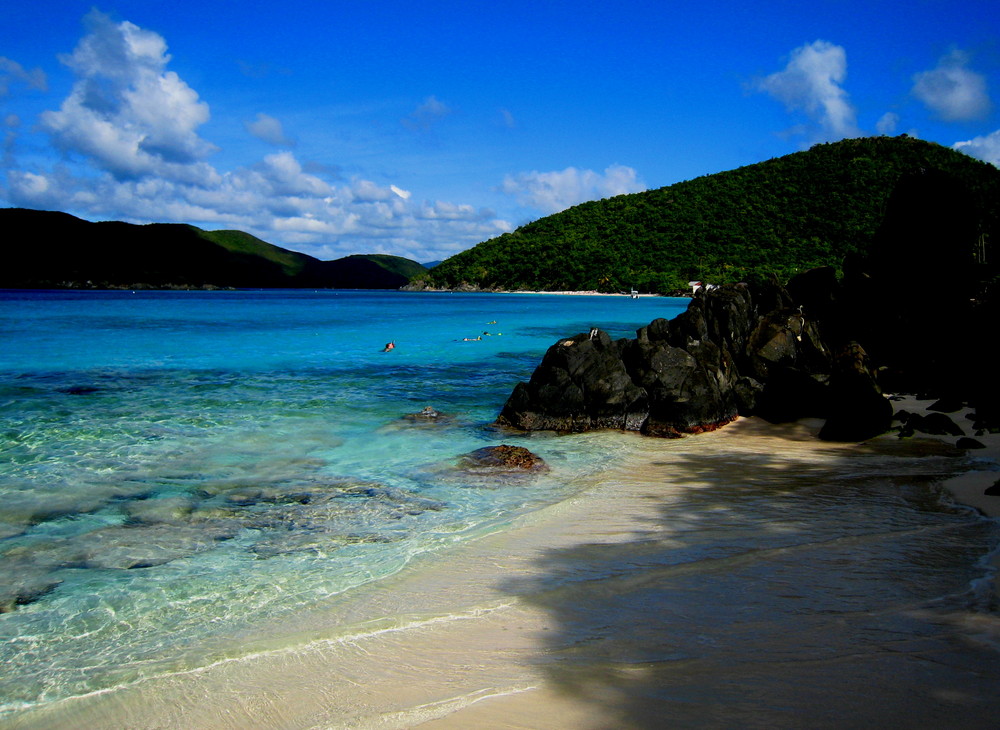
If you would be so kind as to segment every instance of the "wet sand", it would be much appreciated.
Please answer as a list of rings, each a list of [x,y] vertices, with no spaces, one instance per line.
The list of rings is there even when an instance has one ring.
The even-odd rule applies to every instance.
[[[942,483],[961,500],[995,516],[998,507],[980,491],[997,479],[997,439],[989,436],[973,470],[951,478],[958,462],[952,439],[882,437],[864,445],[816,441],[818,421],[776,426],[745,418],[714,433],[669,442],[622,435],[634,454],[575,498],[518,520],[508,529],[455,548],[446,556],[417,557],[411,568],[360,593],[335,598],[311,613],[261,631],[210,667],[173,673],[100,695],[76,699],[22,719],[11,727],[164,728],[631,728],[676,727],[993,727],[1000,712],[1000,618],[993,612],[946,606],[938,610],[904,597],[866,604],[862,588],[836,584],[807,588],[799,572],[782,582],[782,570],[799,570],[866,539],[789,539],[779,514],[774,520],[773,546],[745,551],[726,550],[727,530],[740,531],[741,513],[713,494],[736,480],[777,495],[810,481],[820,501],[831,473],[881,471],[897,479],[903,464],[913,465],[912,475]],[[675,559],[710,532],[718,550],[688,563]],[[862,602],[852,610],[829,610],[830,598]],[[921,404],[900,402],[909,411]]]

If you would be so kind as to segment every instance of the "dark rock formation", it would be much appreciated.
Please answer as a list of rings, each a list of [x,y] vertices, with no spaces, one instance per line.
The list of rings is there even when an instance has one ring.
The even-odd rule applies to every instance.
[[[861,441],[875,436],[889,429],[893,416],[893,409],[891,404],[883,395],[875,379],[872,367],[867,355],[861,346],[852,342],[841,349],[834,361],[829,384],[827,420],[819,434],[821,439],[837,441]]]
[[[526,430],[546,429],[573,432],[597,428],[610,428],[640,431],[649,435],[673,437],[715,429],[742,415],[756,414],[778,422],[809,416],[836,416],[826,435],[833,439],[863,439],[889,428],[891,408],[881,395],[860,346],[853,342],[841,362],[830,355],[834,348],[823,336],[821,323],[810,318],[783,288],[772,282],[761,286],[727,285],[709,291],[699,290],[686,311],[671,321],[658,319],[637,331],[637,337],[612,343],[606,333],[582,334],[557,342],[547,352],[529,382],[518,384],[499,416],[498,423]],[[806,289],[819,297],[831,298],[813,286]],[[823,272],[809,277],[826,281],[832,279]]]
[[[924,416],[917,414],[905,414],[900,432],[900,436],[912,436],[916,431],[932,435],[941,435],[964,436],[963,430],[949,417],[943,413],[930,413]]]
[[[510,420],[501,415],[501,422],[525,430],[557,430],[574,432],[604,428],[636,430],[645,420],[648,409],[645,392],[633,382],[626,369],[619,348],[606,333],[599,331],[594,337],[584,334],[561,340],[549,348],[529,383],[518,383],[503,410]]]
[[[636,338],[612,342],[603,331],[561,340],[548,350],[529,382],[518,384],[497,418],[499,424],[527,430],[546,429],[571,432],[599,428],[634,430],[657,436],[677,436],[716,428],[741,415],[756,415],[775,422],[817,417],[827,419],[819,437],[830,440],[863,441],[890,429],[893,410],[882,389],[940,398],[937,409],[953,411],[968,402],[976,407],[976,430],[995,428],[1000,420],[1000,382],[985,365],[1000,304],[995,288],[984,285],[995,275],[975,255],[978,222],[956,182],[941,173],[922,171],[903,178],[891,198],[885,219],[867,257],[846,260],[842,281],[831,267],[796,275],[784,288],[776,281],[699,289],[685,312],[670,321],[659,319],[638,330]],[[931,416],[903,424],[903,435],[916,429],[931,433],[962,435],[954,422]],[[927,296],[949,281],[960,289],[943,307],[927,301]]]

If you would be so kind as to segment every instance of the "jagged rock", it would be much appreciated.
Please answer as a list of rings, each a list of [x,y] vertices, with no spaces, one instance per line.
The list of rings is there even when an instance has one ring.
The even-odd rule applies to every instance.
[[[648,415],[638,429],[650,435],[674,436],[706,430],[731,421],[737,415],[736,399],[722,370],[722,357],[720,349],[707,341],[700,342],[689,351],[663,343],[643,343],[637,340],[629,342],[623,349],[623,358],[633,382],[645,391],[648,408]]]
[[[761,381],[767,380],[773,371],[794,367],[798,359],[798,343],[803,331],[804,319],[800,313],[794,310],[784,309],[769,313],[760,319],[748,342],[748,357],[750,370],[749,374]]]
[[[574,432],[604,428],[636,430],[646,419],[646,393],[632,381],[619,354],[619,349],[605,332],[599,331],[593,335],[581,334],[558,342],[549,349],[528,383],[518,383],[498,418],[498,423],[525,430],[552,430]]]
[[[795,412],[777,406],[777,397],[767,389],[769,377],[797,366],[800,361],[828,369],[827,349],[783,290],[775,285],[762,286],[763,300],[779,304],[780,310],[760,313],[755,305],[756,292],[746,285],[727,285],[709,291],[699,290],[686,311],[672,320],[658,319],[637,331],[636,339],[614,342],[602,331],[562,339],[549,349],[528,383],[518,383],[500,414],[497,423],[527,430],[581,431],[599,428],[613,428],[671,437],[714,429],[771,402],[771,412],[787,411],[789,419],[812,414],[821,396],[787,398],[799,407]],[[823,388],[822,377],[814,384],[817,392]]]
[[[802,308],[803,313],[811,320],[822,319],[827,319],[834,313],[840,293],[840,287],[834,267],[821,267],[801,273],[789,280],[786,289],[793,301]]]

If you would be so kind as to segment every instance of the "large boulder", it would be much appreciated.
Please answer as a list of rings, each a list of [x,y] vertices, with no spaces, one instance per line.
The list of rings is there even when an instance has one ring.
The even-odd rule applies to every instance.
[[[645,342],[633,340],[623,347],[623,358],[633,382],[647,393],[648,416],[639,429],[650,435],[675,436],[710,429],[734,419],[737,414],[734,396],[729,385],[720,348],[708,341],[700,342],[686,350],[661,342]]]
[[[605,332],[598,331],[592,334],[580,334],[558,342],[549,349],[528,383],[519,383],[505,405],[498,419],[498,423],[525,430],[552,430],[574,432],[603,428],[638,430],[645,420],[647,411],[647,393],[632,381],[619,354],[619,349]]]
[[[830,379],[829,408],[826,421],[819,434],[820,439],[835,441],[862,441],[888,431],[892,423],[893,411],[891,403],[885,398],[876,382],[866,352],[856,343],[850,343],[838,353]]]

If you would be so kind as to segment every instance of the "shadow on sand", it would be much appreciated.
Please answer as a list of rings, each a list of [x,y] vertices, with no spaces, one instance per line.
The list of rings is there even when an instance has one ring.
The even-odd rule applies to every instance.
[[[600,487],[614,495],[611,520],[624,525],[618,537],[552,549],[539,560],[541,576],[509,579],[504,589],[551,618],[538,665],[556,691],[594,707],[594,727],[639,728],[702,727],[783,728],[939,727],[994,728],[1000,715],[1000,619],[982,559],[1000,540],[999,524],[944,499],[935,484],[962,466],[960,453],[939,442],[884,438],[865,445],[826,445],[813,440],[814,428],[749,425],[695,447],[663,444],[664,457],[633,471],[616,474]]]

